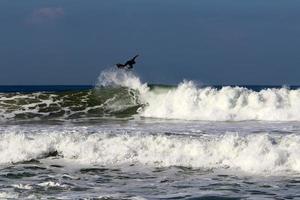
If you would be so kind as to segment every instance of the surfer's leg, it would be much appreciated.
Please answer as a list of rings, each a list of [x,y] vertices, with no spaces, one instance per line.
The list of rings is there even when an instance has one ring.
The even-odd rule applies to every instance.
[[[121,64],[117,64],[115,65],[119,68],[123,68],[127,65]]]

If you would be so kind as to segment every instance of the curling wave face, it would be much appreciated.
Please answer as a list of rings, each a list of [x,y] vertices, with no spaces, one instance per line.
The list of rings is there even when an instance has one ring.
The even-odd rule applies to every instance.
[[[18,93],[4,93],[0,94],[0,118],[2,121],[14,119],[61,119],[65,120],[74,119],[84,119],[110,117],[130,117],[137,116],[151,118],[193,120],[216,121],[238,121],[251,120],[274,121],[300,121],[300,90],[284,88],[263,89],[259,91],[255,91],[241,87],[223,87],[219,89],[211,87],[198,87],[191,81],[185,81],[181,83],[176,87],[158,86],[150,86],[140,81],[139,77],[131,72],[116,70],[109,70],[101,73],[97,84],[95,88],[90,90],[73,92],[60,92]]]
[[[0,94],[0,117],[1,121],[14,120],[52,120],[50,119],[63,120],[90,119],[108,117],[129,117],[133,115],[140,106],[134,90],[125,88],[96,88],[96,89],[74,92],[41,92],[25,94],[17,93],[4,93]]]

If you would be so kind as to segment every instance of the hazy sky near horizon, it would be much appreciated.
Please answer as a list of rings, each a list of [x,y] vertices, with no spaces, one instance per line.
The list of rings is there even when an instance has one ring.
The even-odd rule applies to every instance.
[[[286,84],[295,85],[300,85],[300,22],[300,1],[272,0],[172,0],[63,0],[30,0],[22,1],[0,0],[0,81],[0,85],[17,84],[94,84],[100,72],[136,54],[140,54],[135,70],[143,80],[152,83],[176,84],[184,79],[193,80],[206,84],[272,84],[279,85]]]

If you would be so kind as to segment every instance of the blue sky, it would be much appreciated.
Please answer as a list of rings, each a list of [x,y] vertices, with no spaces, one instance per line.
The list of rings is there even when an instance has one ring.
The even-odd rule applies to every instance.
[[[0,43],[0,85],[15,84],[94,84],[99,73],[103,70],[136,54],[140,54],[135,70],[143,80],[152,83],[176,84],[184,79],[193,80],[206,84],[300,84],[300,58],[299,54],[300,46],[300,1],[272,0],[125,0],[42,0],[14,0],[0,0],[0,22],[1,26]]]

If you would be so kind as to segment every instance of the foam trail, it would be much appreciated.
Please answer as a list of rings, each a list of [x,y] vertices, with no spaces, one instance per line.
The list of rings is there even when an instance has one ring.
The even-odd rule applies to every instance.
[[[43,158],[43,154],[57,150],[64,160],[80,164],[89,165],[118,166],[125,164],[139,164],[160,167],[178,166],[200,168],[221,168],[237,170],[258,174],[284,174],[292,172],[300,173],[300,159],[299,154],[300,136],[291,134],[289,135],[260,134],[246,135],[240,135],[236,133],[229,133],[218,135],[191,137],[156,135],[129,134],[113,135],[100,132],[92,134],[85,134],[83,130],[77,132],[64,130],[64,132],[52,130],[47,133],[25,134],[19,131],[8,130],[7,133],[0,135],[0,164]]]

